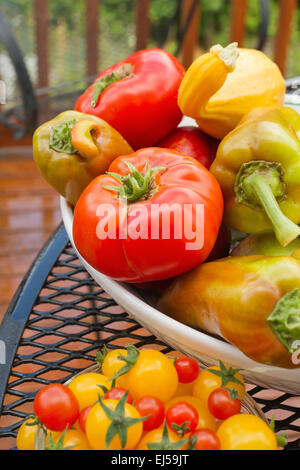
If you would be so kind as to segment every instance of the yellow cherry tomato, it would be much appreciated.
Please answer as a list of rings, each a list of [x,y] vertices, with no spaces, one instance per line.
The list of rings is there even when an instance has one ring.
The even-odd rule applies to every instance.
[[[98,395],[103,396],[105,391],[100,387],[103,386],[108,389],[112,388],[111,387],[111,382],[105,375],[95,372],[91,372],[87,373],[81,374],[74,378],[69,385],[69,387],[72,391],[77,399],[81,410],[86,407],[95,404],[98,399]]]
[[[114,375],[127,363],[118,357],[121,355],[127,357],[127,349],[116,349],[108,352],[103,361],[102,366],[102,373],[106,376],[110,378],[114,376]],[[118,377],[116,381],[117,385],[123,388],[127,389],[127,374],[125,374],[119,377]]]
[[[20,427],[18,431],[16,441],[17,449],[20,450],[34,450],[34,444],[35,436],[38,425],[36,424],[32,425],[28,425],[28,423],[33,423],[35,420],[32,418],[28,418]]]
[[[220,366],[214,366],[207,369],[201,371],[199,375],[193,384],[192,393],[195,397],[199,398],[203,403],[207,403],[209,396],[211,392],[218,388],[222,386],[221,377],[211,372],[210,370],[220,371]],[[235,389],[238,393],[241,400],[243,399],[245,392],[244,380],[240,373],[236,372],[234,375],[235,378],[240,381],[243,385],[235,382],[230,381],[226,384],[226,388]]]
[[[136,364],[132,367],[128,373],[127,382],[130,392],[134,400],[136,400],[146,395],[154,396],[165,402],[169,400],[175,393],[178,385],[178,377],[176,369],[170,360],[164,354],[157,350],[145,349],[146,350],[141,350]]]
[[[100,403],[98,402],[93,406],[88,415],[86,422],[86,436],[93,450],[107,450],[105,440],[107,431],[112,423],[111,419],[106,414]],[[125,450],[134,448],[141,438],[143,431],[143,423],[141,421],[128,427],[127,428],[127,437],[124,449]],[[135,407],[125,402],[124,409],[124,414],[125,418],[140,418],[141,416]],[[117,433],[110,443],[109,450],[121,450],[122,448],[120,437]],[[114,410],[119,402],[119,400],[111,399],[105,399],[102,403],[112,410]]]
[[[83,432],[77,429],[68,429],[65,433],[65,435],[63,441],[63,447],[73,447],[69,450],[92,450],[92,449],[86,437]],[[55,435],[53,432],[52,435],[53,439],[55,443],[57,443],[61,437],[63,433],[57,433],[56,431]]]
[[[160,443],[162,440],[164,425],[161,426],[151,431],[145,433],[138,444],[136,448],[136,450],[150,450],[148,446],[148,444],[155,443]],[[173,443],[178,442],[184,439],[186,438],[184,438],[179,436],[179,435],[168,428],[167,430],[168,432],[168,437],[170,442]],[[181,449],[185,449],[187,446],[187,444],[184,444],[181,448]]]
[[[200,400],[193,396],[186,396],[178,396],[174,397],[166,403],[165,407],[166,413],[170,406],[178,402],[186,402],[191,405],[197,410],[199,417],[198,425],[197,428],[206,428],[210,429],[214,431],[217,429],[217,423],[215,419],[211,414],[208,409],[207,405],[206,405]]]
[[[233,416],[222,422],[217,431],[217,434],[220,440],[221,446],[221,450],[277,450],[278,448],[277,441],[275,435],[268,425],[260,418],[256,416],[248,414],[238,414]]]

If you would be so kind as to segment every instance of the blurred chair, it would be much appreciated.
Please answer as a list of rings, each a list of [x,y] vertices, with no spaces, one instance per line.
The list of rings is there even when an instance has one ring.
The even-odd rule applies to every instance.
[[[14,66],[20,90],[20,103],[16,106],[11,107],[7,106],[1,111],[0,105],[0,133],[4,126],[9,129],[15,139],[22,139],[26,134],[31,135],[34,128],[41,122],[72,105],[81,92],[92,82],[99,72],[99,36],[100,32],[99,21],[99,12],[101,16],[101,0],[84,0],[85,10],[84,18],[85,28],[85,65],[84,78],[75,83],[63,83],[58,86],[50,87],[50,22],[49,9],[51,0],[33,0],[34,7],[33,11],[35,27],[34,32],[36,48],[37,66],[37,81],[35,89],[32,84],[21,53],[12,33],[0,11],[0,40],[5,46]],[[198,44],[201,10],[201,0],[174,0],[176,3],[173,17],[169,20],[159,41],[158,47],[164,47],[170,27],[177,26],[175,55],[179,56],[185,67],[189,66],[194,58]],[[274,59],[283,73],[285,73],[288,49],[290,42],[292,22],[298,0],[279,0],[279,18],[274,49]],[[148,47],[151,36],[151,27],[150,14],[151,0],[133,0],[135,29],[135,45],[133,49],[138,50]],[[236,41],[243,46],[246,29],[246,20],[248,0],[231,0],[230,41]],[[260,7],[260,26],[258,36],[257,48],[262,50],[265,46],[269,24],[269,0],[258,0]]]

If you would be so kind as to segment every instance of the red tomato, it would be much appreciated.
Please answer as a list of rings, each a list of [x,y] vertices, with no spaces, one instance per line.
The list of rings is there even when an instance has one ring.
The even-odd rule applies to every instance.
[[[239,399],[235,390],[229,390],[223,387],[216,389],[209,395],[208,402],[208,407],[212,415],[216,418],[220,420],[225,420],[230,417],[234,415],[239,413],[241,408],[241,400]]]
[[[193,158],[181,155],[171,150],[153,147],[138,151],[128,156],[121,156],[114,160],[109,169],[109,173],[95,178],[82,193],[75,207],[73,227],[74,242],[80,253],[90,265],[104,274],[120,281],[133,282],[145,282],[166,279],[188,271],[205,260],[214,246],[223,214],[223,200],[220,188],[216,180],[208,170]],[[117,190],[122,192],[124,197],[119,197]],[[154,168],[153,172],[149,178],[149,172]],[[132,166],[130,171],[127,165]]]
[[[134,149],[151,146],[155,144],[167,135],[172,129],[176,128],[182,117],[177,101],[178,89],[185,72],[184,67],[176,58],[166,51],[159,49],[147,49],[136,52],[126,59],[115,64],[101,73],[94,82],[78,99],[75,105],[75,110],[98,116],[106,121],[126,139]]]
[[[168,148],[176,151],[181,154],[189,156],[194,158],[204,165],[209,170],[213,160],[212,152],[209,144],[209,140],[207,135],[197,127],[191,126],[183,126],[175,129],[170,134],[157,144],[158,147]]]
[[[135,407],[139,412],[141,416],[149,416],[147,420],[143,421],[143,427],[144,431],[150,431],[159,427],[160,427],[164,420],[165,412],[164,405],[162,401],[157,398],[153,396],[144,396],[139,399],[135,402]]]
[[[60,384],[53,384],[46,386],[38,392],[34,400],[34,411],[36,415],[49,430],[58,431],[62,431],[73,426],[79,417],[79,405],[77,400],[72,391],[67,386]]]
[[[177,359],[174,364],[178,375],[178,379],[180,383],[188,383],[192,382],[198,377],[199,371],[199,366],[196,360],[190,357],[183,357],[178,359]]]
[[[220,441],[218,437],[215,432],[209,429],[201,428],[203,429],[199,429],[192,433],[190,437],[190,441],[193,445],[193,450],[220,450],[221,444],[220,446]]]
[[[183,436],[185,433],[189,432],[193,433],[197,427],[199,418],[198,412],[195,407],[190,404],[186,402],[176,402],[167,409],[166,416],[167,425],[174,431]]]
[[[90,410],[91,410],[92,406],[88,406],[84,408],[80,411],[80,412],[79,416],[78,421],[79,426],[83,432],[83,433],[87,432],[85,430],[86,420]]]
[[[125,393],[126,393],[126,389],[119,387],[115,387],[111,389],[105,394],[105,399],[115,399],[120,400]],[[133,399],[129,392],[126,401],[127,403],[131,404],[133,403]]]

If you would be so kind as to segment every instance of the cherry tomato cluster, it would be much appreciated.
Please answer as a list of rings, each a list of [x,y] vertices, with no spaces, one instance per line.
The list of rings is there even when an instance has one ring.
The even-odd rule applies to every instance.
[[[223,364],[201,370],[196,360],[190,357],[170,358],[158,350],[148,349],[139,350],[131,344],[125,349],[105,350],[97,355],[98,372],[86,372],[76,376],[68,385],[54,384],[42,388],[37,394],[34,401],[34,415],[29,416],[19,429],[17,440],[18,449],[36,449],[37,436],[43,437],[45,449],[84,450],[134,450],[166,450],[277,449],[277,439],[272,429],[261,419],[253,415],[240,413],[245,391],[244,381],[239,371]]]

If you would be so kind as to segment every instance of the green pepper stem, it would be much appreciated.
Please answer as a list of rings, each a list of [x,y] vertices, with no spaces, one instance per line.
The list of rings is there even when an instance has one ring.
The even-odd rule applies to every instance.
[[[244,182],[248,187],[250,186],[269,218],[273,226],[277,239],[282,246],[286,246],[300,235],[300,227],[294,223],[283,214],[274,195],[270,186],[265,178],[258,174],[253,173],[247,177]]]
[[[285,294],[277,303],[274,309],[267,318],[267,320],[274,334],[290,353],[293,354],[297,348],[298,341],[300,337],[300,292],[298,288],[296,288]]]

